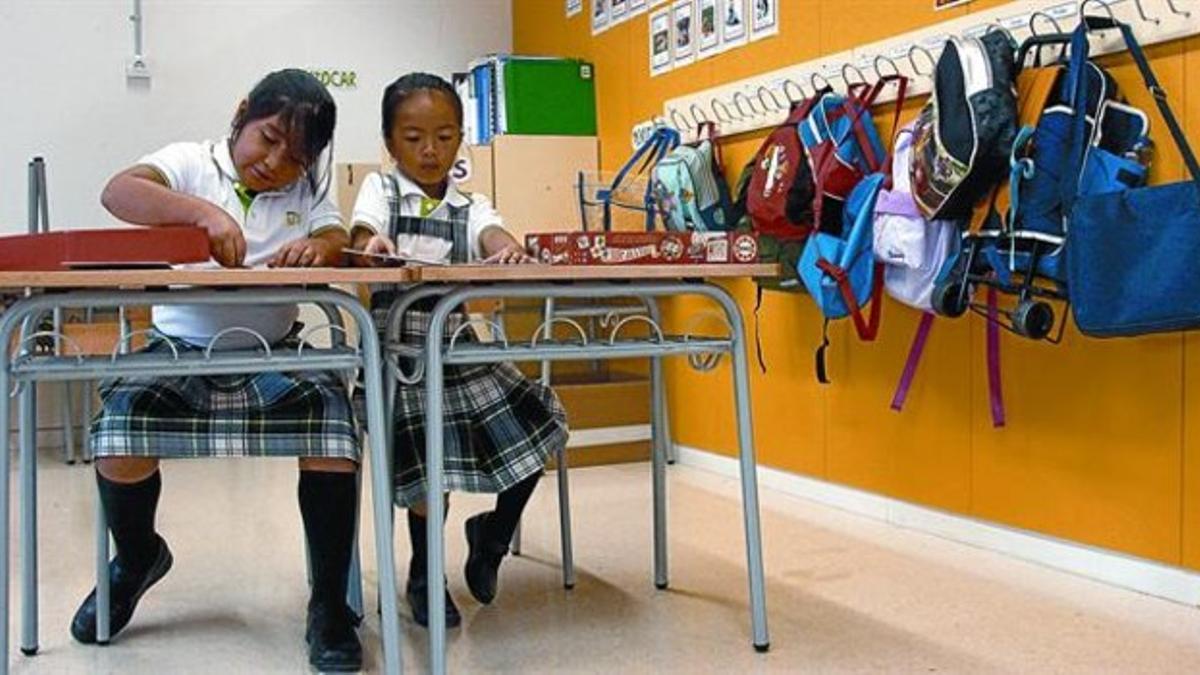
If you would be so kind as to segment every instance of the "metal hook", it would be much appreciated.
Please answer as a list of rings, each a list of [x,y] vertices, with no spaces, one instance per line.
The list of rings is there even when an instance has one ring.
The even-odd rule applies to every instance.
[[[936,68],[936,60],[927,48],[919,44],[912,44],[908,50],[907,57],[912,67],[915,74],[921,76],[931,76]],[[928,59],[932,66],[930,72],[922,72],[917,65],[914,56],[914,51],[921,51]]]
[[[698,130],[702,123],[710,121],[705,113],[696,103],[692,103],[689,108],[689,115],[691,116],[693,123],[693,127]],[[697,117],[697,113],[699,113],[700,117]]]
[[[676,131],[681,131],[687,128],[686,119],[676,108],[672,108],[669,113],[670,121],[674,126]],[[683,124],[679,123],[682,119]]]
[[[1161,24],[1161,19],[1157,18],[1152,18],[1147,15],[1142,5],[1141,0],[1134,0],[1136,9],[1141,20],[1150,23],[1157,25]]]
[[[777,111],[787,110],[787,105],[781,104],[773,89],[768,88],[764,85],[760,85],[756,91],[756,94],[761,104],[763,103],[764,111],[767,105],[765,101],[762,97],[764,91],[771,97],[772,105]]]
[[[1064,32],[1060,24],[1054,17],[1043,11],[1039,10],[1032,13],[1029,18],[1028,27],[1031,34],[1035,36],[1039,35],[1036,29],[1035,19],[1040,16],[1050,23],[1054,28],[1056,33],[1061,34]]]
[[[789,78],[784,78],[782,86],[782,90],[789,103],[793,104],[805,100],[806,98],[805,92],[800,84]],[[800,98],[794,99],[788,94],[788,86],[789,84],[796,88],[796,89],[800,94]]]
[[[1004,34],[1009,40],[1012,45],[1016,45],[1019,44],[1012,32],[1004,26],[996,22],[992,22],[987,25],[984,35],[994,32],[999,32]]]
[[[1182,16],[1186,18],[1190,18],[1191,13],[1190,11],[1180,10],[1175,7],[1174,0],[1166,0],[1168,6],[1171,12],[1176,15]]]
[[[743,117],[742,118],[752,117],[753,115],[757,114],[748,96],[743,92],[739,91],[734,93],[732,100],[734,106]],[[739,100],[739,96],[743,99],[745,99],[750,106],[751,113],[748,116],[743,109]]]
[[[718,121],[719,122],[729,123],[735,121],[729,110],[728,106],[722,101],[714,97],[710,102],[710,107]],[[718,103],[726,115],[723,117],[717,108]]]
[[[819,73],[814,71],[814,72],[810,74],[810,83],[814,91],[814,95],[824,89],[831,89],[832,86],[826,77]],[[819,76],[824,85],[818,85],[816,80]]]
[[[1117,22],[1116,18],[1110,5],[1102,0],[1083,0],[1079,7],[1078,13],[1079,21],[1084,24],[1085,20],[1085,10],[1089,3],[1095,2],[1103,7],[1111,20],[1115,23]],[[1105,32],[1102,30],[1098,32]]]
[[[882,80],[885,77],[882,73],[879,66],[881,59],[891,64],[894,72],[891,74],[898,77],[900,74],[899,68],[895,61],[889,56],[882,54],[878,54],[873,61],[873,68],[878,80]]]
[[[851,82],[849,77],[847,77],[847,68],[853,69],[853,70],[858,76],[861,83],[865,85],[868,83],[864,73],[862,71],[857,65],[847,62],[842,65],[841,72],[842,79],[846,83],[847,87],[851,86]]]

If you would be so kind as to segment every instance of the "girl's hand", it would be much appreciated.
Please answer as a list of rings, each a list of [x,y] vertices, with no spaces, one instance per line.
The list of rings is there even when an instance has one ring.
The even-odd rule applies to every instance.
[[[333,243],[317,237],[310,237],[289,242],[280,247],[276,254],[268,264],[269,267],[314,267],[333,266],[340,262],[340,252]]]
[[[389,238],[383,235],[374,234],[361,249],[367,253],[382,255],[396,255],[396,251],[395,246]],[[379,267],[387,265],[388,261],[378,258],[367,256],[362,257],[371,266]]]
[[[485,264],[518,264],[535,262],[534,258],[528,255],[524,248],[515,243],[510,243],[494,253],[490,256],[482,261]]]
[[[246,244],[241,228],[235,220],[221,208],[215,205],[208,205],[196,221],[196,225],[205,229],[208,235],[210,247],[210,255],[220,264],[225,267],[242,267],[246,251]]]

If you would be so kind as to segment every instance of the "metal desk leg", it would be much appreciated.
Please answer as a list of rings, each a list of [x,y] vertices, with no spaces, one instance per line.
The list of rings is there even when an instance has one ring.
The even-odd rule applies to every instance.
[[[10,403],[11,381],[9,375],[9,352],[8,345],[12,332],[10,326],[9,330],[0,330],[0,476],[5,477],[0,482],[0,658],[0,675],[7,675],[9,659],[9,548],[10,534],[9,529],[10,505],[9,482],[10,456],[9,449],[10,425]]]
[[[657,381],[657,395],[653,396],[651,403],[651,418],[652,430],[657,432],[657,443],[663,445],[668,464],[674,464],[677,459],[677,452],[671,437],[666,392],[666,385],[663,373],[662,362],[662,357],[651,357],[651,373],[652,389]],[[651,319],[658,325],[662,327],[662,318],[657,299],[653,297],[643,297],[642,300]]]
[[[37,542],[36,533],[37,509],[36,461],[37,447],[37,386],[32,382],[26,382],[19,393],[20,481],[20,501],[21,542],[20,549],[22,574],[22,625],[21,650],[27,657],[36,654],[38,650]]]
[[[426,452],[427,508],[427,541],[428,569],[429,645],[430,672],[434,675],[444,675],[446,670],[445,580],[443,495],[444,491],[443,468],[443,394],[444,376],[442,362],[442,343],[446,320],[453,307],[446,299],[456,294],[452,292],[437,302],[432,315],[426,342],[426,369],[425,373],[426,399]]]
[[[651,442],[652,464],[653,518],[654,546],[654,582],[657,589],[665,589],[668,585],[668,564],[666,494],[666,466],[667,456],[662,438],[662,425],[658,415],[652,415],[652,438]],[[652,375],[651,390],[652,408],[657,409],[660,400],[662,383],[660,377]],[[657,374],[661,368],[658,357],[653,358],[652,370]]]
[[[391,675],[400,675],[403,658],[400,647],[400,639],[392,523],[392,491],[386,443],[387,439],[382,377],[383,373],[379,340],[369,310],[355,302],[341,305],[354,319],[359,329],[363,355],[364,399],[367,415],[367,432],[370,448],[373,517],[376,536],[376,547],[385,671]]]
[[[709,286],[716,291],[713,296],[723,307],[732,328],[732,344],[733,378],[738,432],[740,471],[751,605],[753,646],[758,652],[766,652],[769,648],[765,594],[765,579],[763,567],[755,453],[753,438],[745,329],[739,307],[730,295],[718,286]]]

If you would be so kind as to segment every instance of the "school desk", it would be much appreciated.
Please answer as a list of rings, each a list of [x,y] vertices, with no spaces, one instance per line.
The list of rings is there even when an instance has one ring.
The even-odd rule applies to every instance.
[[[728,353],[732,361],[751,613],[752,643],[760,652],[769,648],[760,534],[755,458],[751,423],[745,329],[738,305],[728,292],[711,280],[777,275],[777,265],[645,265],[620,267],[521,265],[466,265],[422,267],[414,270],[414,280],[421,282],[396,299],[387,319],[387,352],[424,361],[423,372],[397,373],[395,363],[387,367],[411,384],[421,377],[426,391],[426,465],[428,474],[427,531],[430,617],[444,614],[444,542],[442,426],[444,366],[516,361],[581,360],[645,357],[652,358],[652,402],[661,401],[661,357],[687,355],[703,368],[706,356]],[[716,302],[729,334],[717,337],[665,334],[655,318],[627,317],[617,322],[608,338],[589,343],[581,331],[579,340],[564,341],[545,338],[541,327],[528,343],[511,343],[502,337],[489,342],[444,342],[447,317],[464,302],[483,298],[580,299],[642,298],[649,308],[658,297],[701,296]],[[665,475],[666,456],[661,408],[652,413],[652,465],[654,544],[654,583],[660,590],[668,585],[666,533]],[[440,296],[432,312],[430,328],[424,348],[395,345],[403,312],[419,299]],[[429,622],[431,671],[437,675],[445,672],[445,623],[437,620]],[[623,327],[632,322],[649,325],[649,338],[622,337]],[[377,526],[378,550],[392,552],[392,528]]]
[[[19,481],[23,608],[22,651],[29,656],[37,652],[36,435],[33,382],[83,380],[117,376],[206,375],[276,371],[362,369],[364,373],[370,461],[377,467],[386,466],[384,405],[379,345],[370,314],[355,295],[331,288],[328,284],[399,283],[410,281],[412,272],[404,269],[294,269],[149,270],[107,270],[44,272],[0,272],[0,292],[18,296],[8,308],[0,307],[0,345],[9,346],[19,330],[22,341],[16,350],[0,349],[0,478],[9,476],[9,396],[18,395],[20,450]],[[274,303],[316,304],[324,310],[332,325],[340,325],[339,308],[352,318],[358,329],[360,349],[335,342],[331,348],[303,347],[286,353],[264,349],[155,354],[121,354],[126,344],[114,345],[112,355],[73,355],[68,338],[30,333],[41,317],[56,310],[184,303],[230,305]],[[390,548],[377,548],[385,671],[402,672],[394,560]],[[9,482],[0,480],[0,656],[0,675],[8,673]],[[391,541],[391,488],[388,471],[372,471],[375,536]],[[97,579],[108,579],[108,535],[99,512]],[[37,355],[25,348],[36,337],[56,338],[66,346],[60,355]],[[99,593],[98,636],[108,634],[107,593]]]

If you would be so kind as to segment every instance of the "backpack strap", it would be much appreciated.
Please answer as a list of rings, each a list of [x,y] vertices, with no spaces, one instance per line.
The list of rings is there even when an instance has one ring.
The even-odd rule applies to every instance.
[[[917,368],[921,360],[935,316],[932,312],[924,311],[916,332],[913,338],[905,365],[889,408],[898,412],[902,410],[916,373]]]
[[[608,189],[598,195],[603,203],[603,224],[605,232],[611,229],[611,199],[625,179],[637,164],[639,160],[643,160],[641,166],[634,171],[634,175],[639,175],[645,172],[647,168],[661,160],[671,150],[679,145],[679,132],[661,126],[645,141],[638,148],[619,170]],[[648,231],[653,229],[654,216],[653,199],[651,188],[652,182],[648,181],[647,188],[644,195],[644,206],[646,210],[646,226]]]
[[[998,291],[994,285],[989,284],[987,292],[987,308],[986,351],[990,408],[993,426],[997,428],[1005,426],[1006,420],[1002,389],[1000,359],[1000,344],[998,312]]]
[[[868,301],[872,305],[869,319],[864,319],[859,303],[855,297],[846,270],[821,257],[817,262],[817,267],[833,279],[837,284],[843,300],[850,312],[859,338],[864,341],[873,341],[877,337],[880,320],[882,302],[881,298],[883,285],[883,264],[878,262],[874,263],[872,286],[871,293]]]

